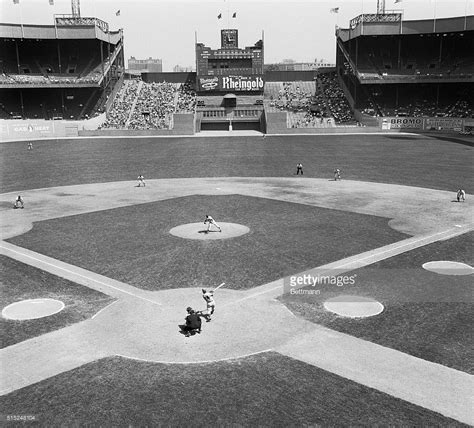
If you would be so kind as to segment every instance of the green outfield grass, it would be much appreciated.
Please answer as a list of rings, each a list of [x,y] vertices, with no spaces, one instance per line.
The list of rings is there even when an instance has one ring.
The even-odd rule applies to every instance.
[[[446,427],[463,426],[451,419],[301,362],[272,352],[233,361],[191,365],[167,365],[133,361],[117,357],[100,360],[1,397],[0,402],[4,413],[34,415],[42,426],[195,426],[199,427],[244,426],[290,427],[301,426],[441,426]]]
[[[357,274],[355,285],[341,287],[327,286],[319,287],[322,292],[319,296],[297,295],[285,295],[281,299],[291,311],[307,319],[345,333],[405,352],[412,355],[470,373],[474,373],[474,354],[472,348],[474,333],[472,321],[474,314],[473,296],[472,292],[473,276],[450,276],[433,273],[421,268],[424,262],[443,260],[456,261],[474,265],[473,243],[474,233],[471,232],[449,240],[437,242],[382,261],[365,268],[347,273],[347,275]],[[329,298],[341,294],[348,294],[372,297],[384,304],[385,310],[379,315],[363,319],[352,319],[340,317],[324,309],[323,302]]]
[[[386,218],[353,213],[261,198],[234,195],[230,196],[192,196],[56,219],[36,223],[30,232],[8,240],[15,244],[144,289],[152,290],[209,285],[225,282],[230,289],[248,289],[314,267],[403,239],[408,236],[390,228]],[[203,220],[208,212],[218,221],[244,224],[250,228],[250,233],[237,238],[213,241],[201,241],[182,239],[169,234],[170,229],[179,225]]]
[[[79,285],[4,256],[0,255],[0,287],[1,291],[0,298],[0,310],[12,303],[26,299],[45,298],[57,299],[65,303],[65,308],[56,314],[47,317],[31,320],[14,321],[0,317],[0,346],[3,348],[39,335],[56,330],[89,318],[102,308],[111,303],[114,299],[94,290]]]
[[[0,144],[0,159],[4,159],[0,179],[0,192],[23,191],[27,189],[88,183],[133,180],[142,172],[147,179],[193,177],[228,177],[232,176],[285,177],[294,174],[297,161],[303,163],[305,177],[332,178],[334,167],[341,168],[344,179],[390,183],[455,191],[461,186],[469,193],[474,193],[473,146],[442,139],[415,135],[331,135],[289,136],[262,137],[162,138],[74,139],[36,142],[32,151],[27,151],[25,142]]]

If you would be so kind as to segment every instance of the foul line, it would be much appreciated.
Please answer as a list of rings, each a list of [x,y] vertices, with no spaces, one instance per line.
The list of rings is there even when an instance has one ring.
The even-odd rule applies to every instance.
[[[5,247],[3,243],[0,244],[0,248],[20,255],[29,258],[38,262],[44,264],[71,274],[102,285],[114,289],[118,291],[129,295],[136,298],[161,306],[161,304],[152,300],[146,298],[133,293],[103,282],[93,278],[89,276],[86,276],[55,264],[53,264],[35,257],[26,253],[20,252],[10,248]],[[78,267],[77,267],[77,269],[83,269]],[[70,280],[74,282],[76,281]]]
[[[331,271],[343,268],[345,266],[362,262],[368,259],[380,256],[387,253],[398,250],[404,247],[408,247],[425,240],[430,241],[425,244],[426,245],[433,243],[432,239],[437,236],[445,234],[449,232],[454,231],[451,235],[454,236],[469,232],[467,231],[459,234],[459,230],[450,229],[427,236],[401,244],[401,245],[392,247],[379,252],[377,252],[377,249],[371,250],[371,254],[358,258],[355,257],[351,260],[339,265],[336,265],[320,272],[319,274],[325,274]],[[279,285],[253,294],[220,306],[224,307],[244,301],[270,292],[281,288],[283,286]],[[353,267],[353,269],[358,269],[365,266],[360,266],[358,267]],[[406,251],[396,253],[394,256],[401,254]],[[309,270],[321,269],[317,267]],[[384,259],[378,259],[374,263],[382,260]],[[300,275],[303,273],[301,273],[293,275],[295,276]],[[279,280],[284,282],[284,278]],[[446,239],[447,239],[451,236],[448,235]]]

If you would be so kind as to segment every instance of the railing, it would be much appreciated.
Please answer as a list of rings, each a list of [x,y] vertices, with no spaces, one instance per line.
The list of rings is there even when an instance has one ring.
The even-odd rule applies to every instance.
[[[350,22],[350,29],[354,29],[360,24],[365,23],[398,22],[402,22],[402,13],[396,12],[395,13],[373,14],[362,14],[354,18]]]
[[[109,31],[109,27],[108,23],[97,18],[93,17],[77,17],[70,15],[55,15],[55,26],[95,26],[99,27],[103,31],[107,33]]]

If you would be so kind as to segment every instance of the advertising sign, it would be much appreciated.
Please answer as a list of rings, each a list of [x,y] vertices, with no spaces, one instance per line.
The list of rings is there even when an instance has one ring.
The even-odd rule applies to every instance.
[[[429,130],[432,129],[439,130],[446,129],[457,130],[462,129],[462,125],[463,121],[459,118],[427,118],[426,120],[425,129]]]
[[[396,117],[394,118],[390,118],[389,121],[390,129],[423,129],[423,118],[403,117]]]
[[[209,92],[213,92],[217,91],[224,92],[261,92],[264,88],[264,83],[263,76],[259,75],[244,76],[234,75],[227,76],[214,76],[198,77],[198,91]]]

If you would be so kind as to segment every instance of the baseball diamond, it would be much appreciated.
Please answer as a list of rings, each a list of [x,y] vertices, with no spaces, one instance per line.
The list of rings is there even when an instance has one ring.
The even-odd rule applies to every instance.
[[[79,0],[71,0],[72,15],[53,14],[54,24],[0,23],[2,75],[0,79],[0,272],[0,421],[33,422],[43,427],[66,426],[204,426],[473,426],[472,310],[474,219],[473,63],[474,16],[459,17],[408,19],[411,10],[386,10],[384,1],[377,2],[377,11],[349,17],[343,7],[327,8],[324,20],[338,25],[331,32],[334,64],[329,61],[271,63],[275,22],[288,45],[293,43],[293,14],[301,17],[295,33],[303,45],[315,26],[326,32],[319,19],[305,26],[309,5],[228,3],[214,15],[222,24],[219,47],[210,47],[199,39],[206,34],[198,17],[223,5],[187,5],[178,11],[166,2],[122,2],[109,23],[99,18],[81,16]],[[196,19],[193,69],[161,70],[169,60],[131,58],[126,69],[124,53],[139,32],[142,44],[155,46],[159,53],[171,44],[174,55],[184,53],[175,32],[186,28]],[[250,11],[269,27],[254,37],[250,28],[240,32],[237,23]],[[22,7],[22,0],[6,5],[6,16]],[[164,36],[164,17],[176,27]],[[133,16],[141,29],[129,27]],[[155,31],[168,42],[154,40]]]

